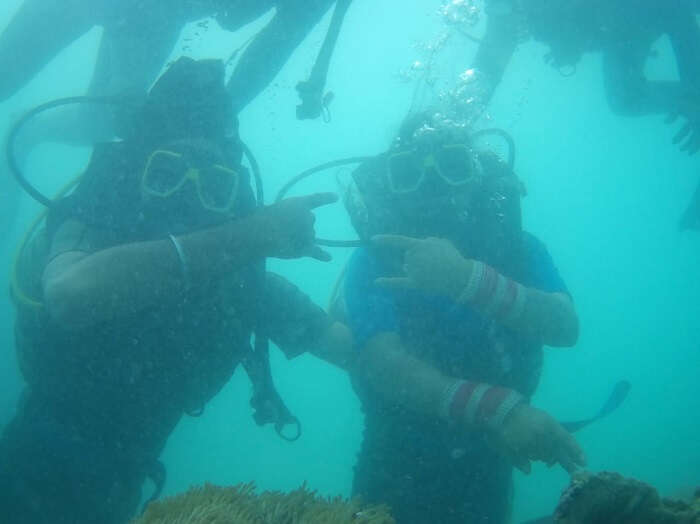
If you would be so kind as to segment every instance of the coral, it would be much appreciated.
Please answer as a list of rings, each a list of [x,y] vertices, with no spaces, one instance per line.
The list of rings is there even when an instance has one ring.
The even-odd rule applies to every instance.
[[[700,524],[700,494],[696,493],[694,501],[690,503],[662,499],[654,488],[637,480],[625,478],[616,473],[604,472],[597,474],[583,472],[575,474],[568,488],[564,492],[556,509],[554,521],[561,524]]]
[[[340,497],[328,498],[319,496],[304,486],[287,494],[279,492],[265,492],[256,495],[254,484],[250,483],[227,487],[220,487],[209,484],[191,489],[183,494],[150,504],[144,514],[131,524],[329,524],[333,523],[374,524],[395,524],[386,507],[380,506],[365,507],[357,500],[345,500]]]

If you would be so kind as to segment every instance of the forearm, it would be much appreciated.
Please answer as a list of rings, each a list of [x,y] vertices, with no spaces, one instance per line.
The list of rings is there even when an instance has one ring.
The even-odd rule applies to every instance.
[[[562,293],[547,293],[525,286],[497,272],[494,268],[477,261],[467,260],[462,266],[460,278],[456,278],[451,295],[457,302],[471,306],[485,316],[497,319],[501,323],[526,336],[540,341],[544,344],[558,347],[574,345],[578,337],[578,319],[572,303],[568,296]]]
[[[339,322],[332,322],[316,341],[311,344],[308,351],[315,356],[344,370],[349,370],[353,368],[356,358],[356,353],[353,346],[352,334],[347,326]]]
[[[388,403],[401,406],[424,415],[452,422],[471,428],[483,428],[501,424],[506,415],[518,404],[523,401],[523,397],[511,390],[474,381],[464,380],[442,374],[439,370],[407,354],[402,348],[397,333],[384,333],[373,338],[363,350],[357,361],[354,373],[359,373],[367,385]]]
[[[438,370],[411,356],[402,349],[399,337],[396,333],[382,333],[372,338],[358,356],[354,370],[370,388],[391,404],[396,404],[429,416],[439,416],[441,395],[444,390],[455,379],[443,375]]]
[[[313,21],[303,17],[299,19],[286,12],[277,15],[255,37],[249,46],[245,50],[232,74],[227,87],[233,98],[234,110],[239,112],[253,99],[269,85],[282,68],[296,48],[312,28],[317,19],[321,17],[321,12]]]
[[[171,239],[132,243],[105,249],[81,258],[63,268],[47,268],[48,276],[45,280],[45,294],[50,313],[64,325],[88,325],[136,311],[164,302],[175,300],[189,287],[201,287],[227,272],[242,267],[263,256],[265,248],[263,238],[253,226],[252,218]],[[176,246],[176,242],[180,247],[180,254]]]

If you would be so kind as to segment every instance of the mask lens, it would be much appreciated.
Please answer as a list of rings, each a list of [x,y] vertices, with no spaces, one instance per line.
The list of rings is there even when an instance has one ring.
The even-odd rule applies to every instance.
[[[439,173],[446,182],[452,185],[460,185],[466,183],[472,177],[473,173],[472,158],[470,150],[464,145],[454,144],[456,145],[446,145],[437,149],[434,154],[439,171]]]
[[[393,192],[398,193],[404,193],[416,191],[423,180],[424,170],[420,157],[416,152],[401,152],[390,156],[388,160],[388,174],[390,187]]]
[[[166,197],[177,191],[184,181],[187,170],[187,166],[181,154],[164,151],[157,151],[152,154],[147,163],[143,178],[143,186],[146,191],[151,194],[162,197]]]
[[[217,211],[229,211],[234,202],[238,186],[238,174],[234,171],[219,165],[214,165],[199,169],[199,185],[200,197],[204,206]]]

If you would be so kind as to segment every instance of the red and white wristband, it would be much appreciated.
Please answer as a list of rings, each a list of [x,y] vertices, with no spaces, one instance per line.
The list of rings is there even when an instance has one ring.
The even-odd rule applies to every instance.
[[[513,321],[522,315],[527,297],[527,289],[513,280],[504,276],[488,265],[478,261],[474,261],[472,271],[468,283],[457,301],[461,303],[468,303],[478,308],[486,314]]]
[[[461,380],[456,380],[445,388],[441,399],[440,410],[441,417],[449,421],[462,421],[471,426],[484,426],[490,428],[499,428],[507,416],[516,406],[524,401],[523,396],[513,390],[483,383]]]

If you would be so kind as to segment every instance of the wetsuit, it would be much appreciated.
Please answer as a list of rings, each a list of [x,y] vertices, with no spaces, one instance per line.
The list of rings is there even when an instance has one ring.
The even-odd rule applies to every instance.
[[[58,325],[42,311],[18,311],[17,336],[20,363],[27,386],[17,412],[0,437],[0,513],[4,522],[31,524],[122,524],[135,514],[142,496],[141,487],[147,477],[162,482],[163,468],[157,461],[168,437],[184,414],[198,414],[229,380],[238,364],[250,349],[251,332],[263,330],[289,357],[299,354],[325,330],[329,322],[326,314],[284,278],[270,273],[263,282],[258,268],[246,267],[224,279],[194,288],[178,299],[83,328]],[[95,160],[75,198],[52,210],[48,225],[51,248],[46,260],[68,251],[98,252],[112,246],[158,238],[157,228],[121,219],[105,200],[117,191],[115,203],[122,201],[123,217],[130,213],[130,188],[118,190],[122,173],[118,168],[104,174],[116,184],[99,190],[91,176],[114,158],[129,158],[118,144],[99,161]],[[94,224],[87,220],[98,197],[104,197],[96,206]]]
[[[355,383],[365,414],[364,438],[355,470],[353,491],[370,501],[389,503],[398,524],[423,524],[430,521],[445,524],[494,524],[507,522],[511,496],[511,465],[488,446],[482,433],[461,433],[443,421],[421,415],[396,405],[389,405],[357,377]],[[542,356],[541,345],[518,335],[494,321],[485,318],[467,306],[457,305],[447,298],[428,296],[415,291],[391,291],[374,285],[375,278],[388,275],[388,264],[373,252],[362,248],[353,255],[347,271],[344,292],[347,318],[360,352],[368,340],[381,332],[397,332],[406,350],[450,376],[480,381],[512,388],[529,398],[533,394],[539,379]],[[543,244],[530,234],[522,233],[523,255],[526,260],[520,283],[548,292],[566,292],[566,288]]]

